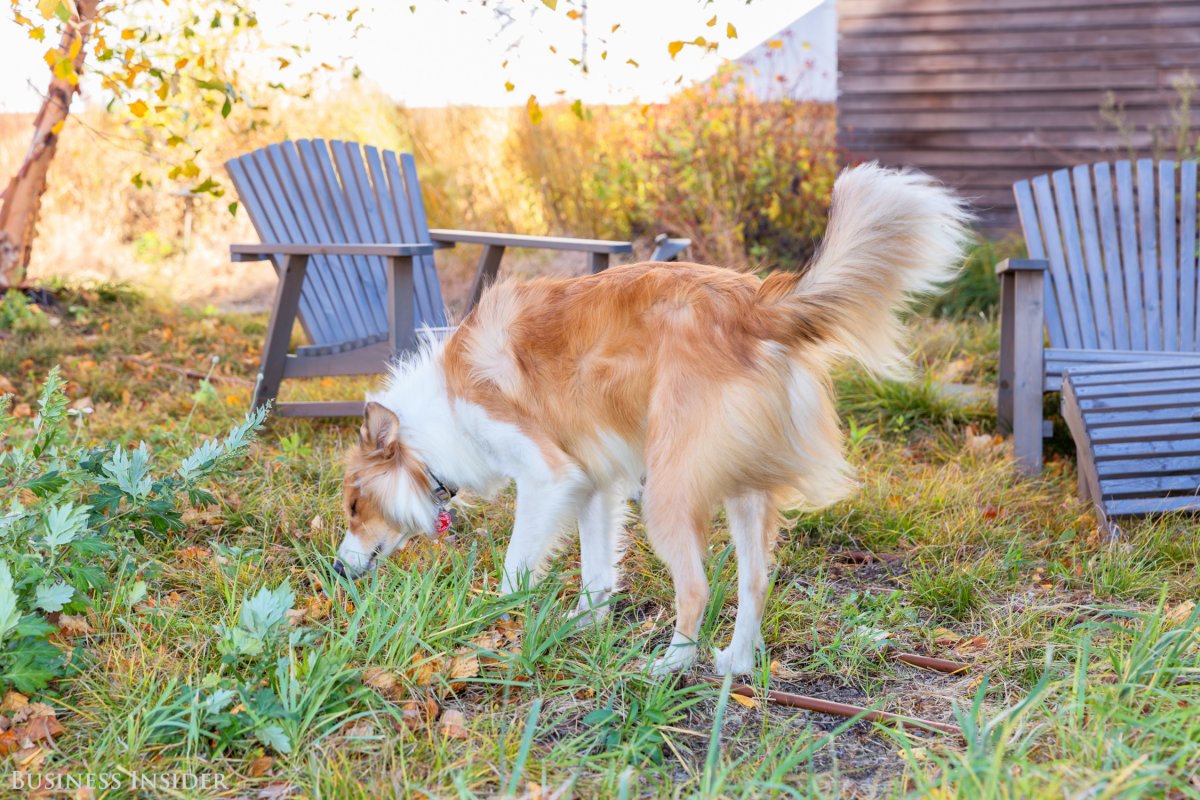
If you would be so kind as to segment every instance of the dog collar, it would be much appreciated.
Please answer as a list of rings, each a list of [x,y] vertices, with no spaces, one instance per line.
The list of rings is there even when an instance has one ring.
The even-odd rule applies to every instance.
[[[436,507],[435,522],[435,533],[439,535],[446,533],[452,526],[455,520],[454,509],[449,508],[448,504],[457,495],[457,488],[450,488],[431,471],[427,470],[427,474],[433,485],[432,496]]]

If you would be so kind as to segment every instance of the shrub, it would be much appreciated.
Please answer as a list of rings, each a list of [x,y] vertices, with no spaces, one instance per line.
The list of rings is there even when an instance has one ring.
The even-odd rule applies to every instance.
[[[830,191],[838,169],[833,106],[808,102],[761,102],[749,94],[734,71],[722,71],[713,79],[681,92],[664,105],[591,109],[579,115],[564,107],[550,108],[537,126],[524,118],[515,123],[506,146],[513,173],[531,175],[548,225],[562,231],[598,236],[653,235],[663,230],[692,239],[694,259],[735,267],[759,266],[795,268],[807,261],[824,230]]]
[[[0,398],[0,489],[10,498],[0,517],[0,664],[0,691],[12,686],[22,692],[34,692],[66,673],[68,657],[49,639],[76,614],[85,612],[94,594],[110,588],[115,565],[130,557],[146,535],[162,535],[183,528],[181,504],[207,504],[214,500],[203,484],[227,475],[243,457],[265,417],[264,409],[250,415],[223,439],[202,442],[172,473],[155,476],[152,470],[153,455],[144,443],[129,451],[120,445],[85,448],[69,431],[72,411],[68,411],[63,380],[55,367],[43,383],[37,416],[27,431],[17,431],[8,410],[10,397]]]

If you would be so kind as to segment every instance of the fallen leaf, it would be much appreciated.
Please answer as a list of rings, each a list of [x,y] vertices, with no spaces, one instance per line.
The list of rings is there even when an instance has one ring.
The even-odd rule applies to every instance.
[[[933,632],[935,642],[940,645],[947,646],[952,646],[963,640],[962,636],[945,628],[936,628]]]
[[[268,756],[260,756],[250,760],[247,770],[250,777],[258,778],[268,775],[273,765],[274,759]]]
[[[401,690],[397,677],[392,673],[386,670],[378,668],[367,668],[362,674],[362,683],[374,689],[386,698],[394,699]]]
[[[755,698],[746,696],[736,693],[731,693],[730,699],[748,708],[757,708],[758,704]]]
[[[32,746],[17,751],[13,756],[13,764],[18,771],[33,772],[37,771],[45,760],[46,756],[46,752],[43,748],[36,746]]]
[[[20,748],[20,741],[17,736],[15,730],[10,729],[0,733],[0,756],[6,756],[16,751]]]
[[[467,685],[464,679],[477,676],[481,670],[477,653],[472,652],[461,652],[451,660],[448,674],[450,690],[456,692],[460,691]]]
[[[7,394],[16,394],[16,388],[10,379],[3,375],[0,375],[0,395]]]
[[[1189,599],[1168,610],[1164,618],[1167,623],[1173,625],[1178,625],[1188,620],[1197,606],[1193,600]]]
[[[4,694],[2,702],[0,702],[0,713],[11,713],[19,710],[29,705],[29,701],[28,697],[14,690],[10,690]]]
[[[451,709],[443,712],[439,722],[439,729],[442,735],[448,738],[459,739],[465,739],[469,737],[469,732],[466,728],[466,719],[464,713],[458,710]]]
[[[61,633],[72,635],[86,635],[94,632],[86,618],[81,615],[58,614],[58,622]]]
[[[803,673],[790,669],[777,660],[772,660],[769,669],[771,675],[782,680],[788,680],[800,677]]]
[[[259,800],[279,800],[290,796],[295,792],[297,787],[293,784],[289,782],[271,783],[259,790],[256,796]]]
[[[363,718],[356,721],[351,725],[341,731],[342,735],[353,738],[369,738],[376,734],[375,724],[368,718]]]
[[[411,699],[404,702],[401,707],[401,725],[408,730],[415,730],[427,727],[437,718],[440,708],[437,702],[434,698],[427,696],[423,700]]]

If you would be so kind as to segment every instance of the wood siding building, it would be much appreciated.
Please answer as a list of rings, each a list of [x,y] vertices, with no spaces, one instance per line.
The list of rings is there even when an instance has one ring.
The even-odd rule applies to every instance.
[[[1015,228],[1016,216],[1011,186],[1014,181],[1069,165],[1126,156],[1130,154],[1175,156],[1180,96],[1176,86],[1185,73],[1200,82],[1200,0],[839,0],[839,142],[853,160],[876,159],[890,165],[911,165],[930,172],[974,198],[987,228]],[[1124,131],[1103,111],[1109,91],[1122,111]],[[1200,92],[1190,109],[1191,144],[1200,132]]]

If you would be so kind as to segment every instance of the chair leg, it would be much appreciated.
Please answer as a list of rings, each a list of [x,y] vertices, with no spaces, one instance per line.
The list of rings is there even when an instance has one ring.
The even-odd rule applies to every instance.
[[[269,402],[273,402],[278,395],[287,358],[292,329],[298,309],[308,256],[289,256],[280,272],[267,331],[251,408],[255,410]]]
[[[412,257],[407,256],[389,257],[389,267],[387,275],[389,339],[390,354],[393,359],[401,353],[416,349],[416,339],[413,303],[415,295]]]

